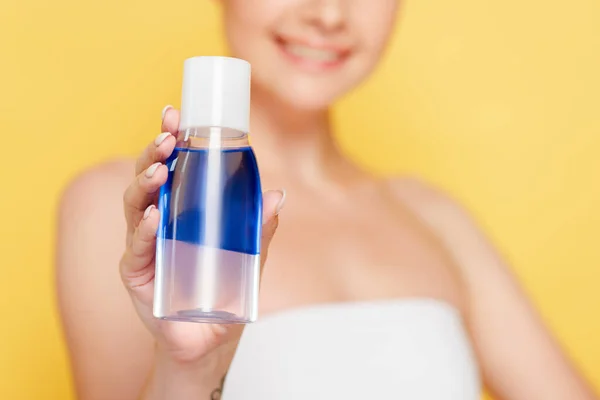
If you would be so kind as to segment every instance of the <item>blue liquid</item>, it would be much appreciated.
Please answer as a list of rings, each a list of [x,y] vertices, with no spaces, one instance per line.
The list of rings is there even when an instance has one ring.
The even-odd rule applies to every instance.
[[[262,192],[256,159],[250,147],[231,149],[193,149],[177,147],[166,163],[170,171],[167,182],[160,189],[158,206],[161,216],[157,237],[159,247],[166,241],[176,241],[253,255],[260,254],[260,239],[262,223]]]

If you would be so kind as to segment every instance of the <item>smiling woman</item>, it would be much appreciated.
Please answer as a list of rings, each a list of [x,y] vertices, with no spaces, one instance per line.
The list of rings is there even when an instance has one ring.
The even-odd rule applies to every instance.
[[[222,396],[226,399],[324,399],[405,398],[427,400],[477,400],[484,383],[503,400],[555,399],[560,400],[586,400],[595,398],[536,313],[510,270],[465,210],[442,192],[412,178],[379,179],[353,163],[338,148],[330,121],[330,108],[335,101],[365,79],[380,61],[397,17],[398,1],[339,0],[222,0],[224,24],[232,55],[250,61],[252,68],[251,140],[260,164],[264,188],[283,188],[264,193],[262,264],[269,258],[261,278],[260,321],[247,327],[173,322],[152,317],[156,241],[155,236],[160,217],[154,193],[169,179],[165,163],[183,141],[178,110],[165,106],[160,129],[138,159],[100,165],[77,178],[63,195],[59,217],[58,294],[78,392],[81,399],[208,399]]]

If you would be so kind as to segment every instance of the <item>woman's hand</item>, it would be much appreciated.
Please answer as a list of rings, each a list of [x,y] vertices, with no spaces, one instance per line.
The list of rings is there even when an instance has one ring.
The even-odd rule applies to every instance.
[[[244,325],[224,325],[171,322],[154,318],[152,312],[154,289],[156,234],[159,222],[159,212],[155,205],[159,188],[167,181],[168,169],[163,163],[174,150],[179,119],[179,112],[168,106],[163,114],[162,132],[145,150],[136,163],[136,177],[124,193],[124,208],[127,224],[126,250],[122,257],[120,265],[121,278],[132,299],[138,314],[155,339],[160,356],[176,364],[194,364],[200,362],[216,349],[227,343],[237,343]],[[264,193],[264,198],[261,270],[266,259],[267,250],[278,224],[278,214],[283,204],[284,196],[282,191],[272,191]]]

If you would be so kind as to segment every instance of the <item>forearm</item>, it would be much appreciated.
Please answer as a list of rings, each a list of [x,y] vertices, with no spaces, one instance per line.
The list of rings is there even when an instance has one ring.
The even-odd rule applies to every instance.
[[[188,363],[182,363],[174,360],[165,353],[157,349],[154,366],[139,400],[165,400],[169,399],[188,400],[216,400],[220,399],[224,373],[216,357],[208,357],[200,362]]]

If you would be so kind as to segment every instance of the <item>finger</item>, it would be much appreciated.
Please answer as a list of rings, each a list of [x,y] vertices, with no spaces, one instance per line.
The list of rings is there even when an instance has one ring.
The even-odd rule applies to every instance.
[[[163,111],[163,116],[161,128],[161,132],[169,132],[174,135],[176,135],[178,131],[180,118],[180,112],[172,107],[167,105]]]
[[[154,141],[149,144],[144,150],[136,162],[135,174],[137,175],[146,169],[151,165],[157,162],[164,162],[172,153],[176,144],[176,138],[169,132],[163,132],[156,137]]]
[[[138,292],[145,291],[154,278],[154,263],[156,244],[156,234],[159,223],[160,214],[154,205],[150,205],[144,212],[143,217],[133,235],[131,243],[121,260],[120,267],[120,271],[123,282],[129,290],[138,291]],[[144,298],[148,296],[143,295]]]
[[[283,189],[281,190],[269,191],[264,193],[263,198],[263,221],[261,241],[261,270],[264,265],[268,255],[268,250],[272,239],[277,229],[279,222],[279,214],[285,204],[286,198],[286,193]]]
[[[138,159],[136,163],[136,175],[140,173],[154,163],[157,162],[166,160],[171,154],[176,144],[176,135],[178,131],[179,117],[179,111],[168,105],[162,110],[161,134],[158,135],[153,142],[148,145],[142,154]]]
[[[166,165],[159,163],[155,163],[137,176],[132,183],[126,190],[123,198],[125,215],[128,226],[128,232],[131,234],[137,226],[141,219],[147,207],[154,202],[157,190],[166,182],[168,175],[168,171]]]

